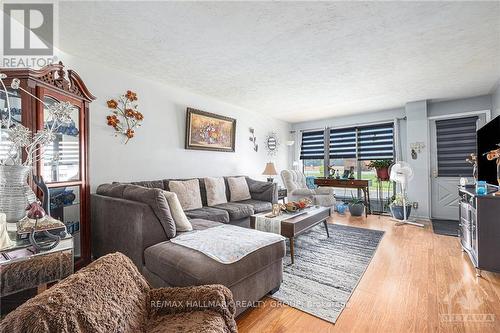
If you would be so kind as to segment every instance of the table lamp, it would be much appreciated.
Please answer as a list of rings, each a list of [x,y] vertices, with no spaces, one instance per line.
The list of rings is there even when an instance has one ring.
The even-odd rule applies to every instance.
[[[268,176],[267,181],[269,182],[273,182],[273,176],[277,175],[277,171],[276,170],[273,162],[267,162],[264,170],[262,174]]]

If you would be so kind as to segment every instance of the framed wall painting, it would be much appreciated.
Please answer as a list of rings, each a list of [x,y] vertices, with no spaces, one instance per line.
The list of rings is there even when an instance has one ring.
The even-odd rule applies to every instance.
[[[236,119],[215,114],[191,108],[187,108],[186,121],[186,134],[185,147],[186,149],[215,151],[228,152],[235,152]]]

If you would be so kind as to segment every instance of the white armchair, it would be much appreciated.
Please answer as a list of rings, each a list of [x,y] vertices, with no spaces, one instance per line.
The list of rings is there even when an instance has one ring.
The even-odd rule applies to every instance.
[[[315,205],[327,207],[333,207],[335,204],[335,193],[332,188],[322,187],[315,189],[311,189],[307,188],[305,175],[302,172],[294,170],[283,170],[281,173],[283,183],[287,190],[287,197],[289,201],[296,201],[305,198],[312,200]]]

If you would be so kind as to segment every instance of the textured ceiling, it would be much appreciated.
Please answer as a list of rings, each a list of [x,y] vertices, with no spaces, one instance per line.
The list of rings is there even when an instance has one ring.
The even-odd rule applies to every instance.
[[[78,2],[61,2],[59,7],[60,21],[60,48],[64,51],[156,80],[214,97],[232,104],[294,122],[401,106],[410,101],[425,99],[451,99],[488,93],[500,76],[500,2],[423,2],[419,3],[355,2]]]

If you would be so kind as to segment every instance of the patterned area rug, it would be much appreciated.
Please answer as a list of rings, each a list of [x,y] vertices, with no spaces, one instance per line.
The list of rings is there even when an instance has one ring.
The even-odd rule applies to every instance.
[[[326,233],[323,223],[295,238],[295,263],[290,266],[289,245],[287,240],[287,257],[285,261],[283,282],[278,292],[270,296],[281,302],[330,322],[335,323],[370,262],[384,233],[383,231],[351,227],[342,225],[328,224],[330,234],[330,238],[326,238]]]

